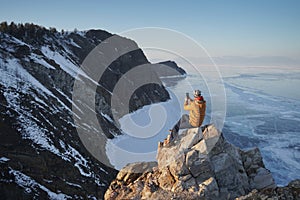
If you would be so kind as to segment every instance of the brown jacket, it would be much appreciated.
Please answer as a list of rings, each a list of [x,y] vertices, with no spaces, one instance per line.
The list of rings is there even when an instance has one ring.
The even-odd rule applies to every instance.
[[[189,116],[189,123],[194,127],[199,127],[201,126],[205,116],[206,108],[206,102],[204,101],[196,101],[190,100],[190,103],[185,103],[184,106],[184,110],[186,110],[190,111]]]

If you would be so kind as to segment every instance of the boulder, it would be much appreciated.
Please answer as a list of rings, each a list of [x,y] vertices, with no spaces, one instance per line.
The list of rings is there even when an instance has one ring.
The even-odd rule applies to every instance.
[[[292,181],[286,186],[282,187],[278,187],[261,190],[260,191],[256,189],[253,190],[249,193],[248,194],[237,198],[236,200],[244,200],[263,199],[271,199],[290,200],[296,200],[300,199],[300,180],[298,179]]]
[[[184,154],[202,139],[202,132],[201,128],[192,128],[185,131],[180,135],[177,136],[171,143],[166,146],[160,147],[160,145],[157,152],[157,156],[158,168],[162,167],[167,166],[174,162]]]
[[[246,170],[251,188],[260,189],[258,190],[269,188],[275,188],[275,182],[270,171],[266,169],[264,164],[262,158],[261,154],[258,148],[256,148],[246,151],[241,151],[241,156],[243,163],[244,169]]]
[[[171,174],[175,177],[185,176],[186,175],[190,173],[189,169],[187,167],[186,162],[186,158],[185,154],[181,154],[176,160],[169,165],[169,167]]]
[[[253,188],[259,189],[274,188],[275,186],[274,179],[273,181],[272,175],[268,169],[260,167],[261,168],[257,169],[256,174],[252,177],[250,179],[250,184],[252,187]]]
[[[158,178],[159,185],[162,189],[167,190],[171,190],[171,189],[173,186],[175,182],[175,180],[171,173],[170,172],[168,167],[164,167],[166,168],[161,169],[161,173]]]
[[[219,196],[219,190],[218,185],[216,181],[213,177],[210,177],[210,178],[202,182],[199,186],[199,196],[217,196],[215,197]]]
[[[152,171],[152,168],[157,166],[157,162],[142,162],[138,163],[133,163],[129,164],[122,169],[117,175],[116,179],[122,181],[127,182],[131,182],[137,179],[141,174],[145,172]]]

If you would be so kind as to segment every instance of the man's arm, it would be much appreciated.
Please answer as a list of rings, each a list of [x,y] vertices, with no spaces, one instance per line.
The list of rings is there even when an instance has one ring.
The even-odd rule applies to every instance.
[[[189,103],[189,100],[192,101],[191,99],[187,99],[186,97],[184,104],[184,110],[191,110],[191,107]]]

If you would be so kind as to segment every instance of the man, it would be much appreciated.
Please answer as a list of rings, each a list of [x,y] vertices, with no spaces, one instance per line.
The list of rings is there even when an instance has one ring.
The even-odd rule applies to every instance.
[[[170,131],[171,133],[170,138],[171,140],[178,135],[179,128],[180,129],[199,127],[202,125],[205,116],[206,108],[206,102],[201,94],[201,90],[195,90],[194,93],[194,100],[191,99],[187,96],[184,103],[184,110],[186,110],[190,111],[189,114],[190,115],[184,114],[174,127]]]

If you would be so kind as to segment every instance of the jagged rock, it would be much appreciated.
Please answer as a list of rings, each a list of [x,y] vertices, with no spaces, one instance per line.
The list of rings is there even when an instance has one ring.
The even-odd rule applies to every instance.
[[[133,163],[129,164],[122,169],[118,174],[117,176],[117,180],[122,180],[126,182],[128,182],[136,180],[141,174],[145,172],[152,171],[152,168],[157,166],[157,162],[142,162],[140,163]]]
[[[158,168],[170,165],[172,163],[176,162],[177,159],[181,157],[182,154],[185,154],[187,149],[189,149],[197,143],[199,142],[199,141],[202,137],[202,132],[200,128],[191,128],[186,131],[172,142],[176,145],[169,145],[162,148],[158,148],[157,156]]]
[[[179,176],[184,176],[190,173],[189,172],[189,171],[186,165],[186,160],[185,160],[186,158],[184,154],[181,154],[175,161],[170,164],[169,168],[171,173],[174,177]]]
[[[158,178],[159,185],[162,189],[167,190],[171,190],[171,189],[175,182],[175,180],[171,173],[170,172],[169,168],[167,167],[164,168],[160,170],[161,172],[160,176]]]
[[[216,181],[213,177],[210,177],[210,178],[204,181],[200,184],[199,185],[199,192],[200,196],[215,196],[215,197],[219,196],[219,190],[218,185]]]
[[[241,151],[241,154],[244,165],[244,167],[248,175],[251,188],[261,189],[268,188],[273,188],[275,187],[275,183],[276,182],[272,181],[272,176],[269,170],[266,169],[263,162],[261,154],[258,148],[255,148],[245,152]]]
[[[250,184],[253,189],[254,187],[258,189],[273,188],[275,185],[274,181],[272,180],[272,176],[269,170],[268,170],[264,168],[260,167],[257,171],[254,177],[252,178],[251,176]]]
[[[196,181],[194,177],[189,175],[185,175],[187,176],[181,177],[179,178],[174,185],[172,189],[173,192],[181,192],[185,190],[191,191],[193,192],[198,191],[198,187],[196,187],[197,185],[196,186]]]
[[[157,160],[158,166],[151,171],[145,172],[138,178],[134,181],[129,183],[124,180],[118,182],[118,187],[112,187],[117,183],[113,182],[106,193],[111,194],[113,190],[118,194],[112,198],[106,195],[107,199],[125,199],[129,198],[152,199],[164,199],[168,197],[176,199],[232,199],[246,194],[255,189],[259,191],[262,190],[275,187],[274,181],[272,176],[263,164],[261,154],[257,148],[245,152],[227,142],[223,135],[212,125],[208,125],[203,128],[189,129],[183,132],[167,144],[159,146],[157,153]],[[130,186],[132,191],[125,195],[122,188]]]
[[[190,128],[183,134],[178,138],[180,139],[175,140],[175,143],[178,143],[179,148],[179,152],[182,152],[188,149],[189,149],[200,141],[200,140],[203,137],[201,128]],[[181,142],[178,142],[179,141]]]
[[[184,75],[187,73],[179,67],[177,65],[174,61],[165,61],[163,62],[157,63],[155,67],[158,68],[157,72],[160,77],[174,76],[178,77],[178,75]],[[163,66],[165,65],[169,66],[167,67]]]
[[[260,199],[264,200],[264,199],[268,200],[271,199],[290,200],[299,200],[300,198],[300,180],[298,179],[290,182],[287,186],[283,187],[279,187],[271,188],[259,191],[256,189],[252,190],[251,192],[246,195],[245,195],[235,199],[237,200],[256,200]]]
[[[200,154],[195,150],[190,150],[186,155],[186,165],[187,165],[189,170],[193,177],[197,177],[198,182],[199,181],[202,179],[204,180],[210,177],[213,173],[212,167],[208,156],[204,154]]]

